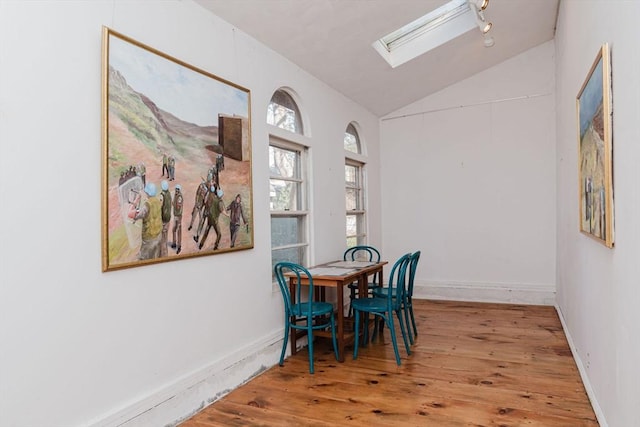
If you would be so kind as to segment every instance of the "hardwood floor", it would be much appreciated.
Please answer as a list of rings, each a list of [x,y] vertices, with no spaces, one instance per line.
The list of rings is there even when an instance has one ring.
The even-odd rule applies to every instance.
[[[410,356],[406,355],[399,335],[402,366],[396,365],[388,331],[376,342],[360,349],[357,361],[348,353],[343,364],[334,359],[328,340],[319,340],[316,346],[316,374],[308,373],[308,354],[304,349],[286,360],[283,368],[277,365],[214,403],[180,426],[186,427],[237,426],[490,426],[598,426],[597,421],[584,388],[554,307],[415,300],[414,305],[419,334]]]

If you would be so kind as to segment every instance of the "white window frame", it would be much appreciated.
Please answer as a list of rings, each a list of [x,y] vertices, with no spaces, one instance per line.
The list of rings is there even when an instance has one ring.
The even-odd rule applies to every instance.
[[[356,168],[356,181],[355,185],[345,182],[345,198],[348,190],[355,190],[357,194],[357,198],[356,202],[359,208],[350,210],[346,210],[345,223],[345,230],[347,246],[349,246],[349,240],[355,237],[356,239],[356,245],[365,245],[367,241],[366,207],[365,178],[364,170],[365,164],[359,161],[347,157],[345,160],[345,167],[352,167]],[[346,222],[348,217],[356,215],[356,235],[350,235],[346,233]],[[346,199],[345,201],[345,208],[346,206]]]
[[[269,174],[269,180],[287,181],[300,183],[300,208],[296,210],[270,210],[270,218],[297,218],[301,223],[299,230],[298,243],[271,247],[272,259],[272,264],[274,258],[273,253],[278,250],[297,248],[304,248],[304,254],[300,262],[304,266],[308,266],[310,257],[310,232],[309,190],[308,167],[309,157],[308,148],[304,145],[270,134],[269,139],[269,146],[287,150],[293,151],[298,153],[299,171],[300,176],[296,178],[286,178],[276,175]]]

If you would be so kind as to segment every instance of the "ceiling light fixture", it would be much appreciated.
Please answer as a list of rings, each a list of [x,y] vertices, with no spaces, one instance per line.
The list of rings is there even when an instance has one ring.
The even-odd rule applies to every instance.
[[[492,29],[492,23],[487,21],[484,14],[484,10],[487,8],[489,0],[469,0],[469,6],[475,15],[476,23],[479,29],[485,37],[484,45],[487,47],[493,46],[494,42],[492,37],[486,37],[487,33]]]
[[[484,11],[487,7],[489,3],[489,0],[475,0],[474,2],[478,10]]]
[[[486,22],[486,20],[484,18],[477,20],[478,28],[479,26],[480,31],[484,34],[488,33],[492,27],[492,23],[490,22]]]

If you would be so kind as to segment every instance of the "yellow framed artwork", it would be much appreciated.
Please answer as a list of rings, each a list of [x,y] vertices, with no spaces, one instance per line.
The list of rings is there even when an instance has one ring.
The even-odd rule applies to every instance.
[[[104,26],[103,30],[102,139],[102,267],[105,271],[253,248],[252,179],[250,121],[250,91],[242,87],[180,61]]]

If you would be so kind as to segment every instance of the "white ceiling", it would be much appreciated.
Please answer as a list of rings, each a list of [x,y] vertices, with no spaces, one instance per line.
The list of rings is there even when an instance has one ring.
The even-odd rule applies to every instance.
[[[194,0],[204,7],[242,31],[250,35],[375,114],[381,116],[429,95],[542,43],[554,38],[559,0],[491,0],[484,14],[493,24],[490,34],[495,38],[495,47],[485,48],[480,30],[474,29],[435,49],[394,69],[388,65],[371,46],[374,41],[444,4],[447,0]]]

